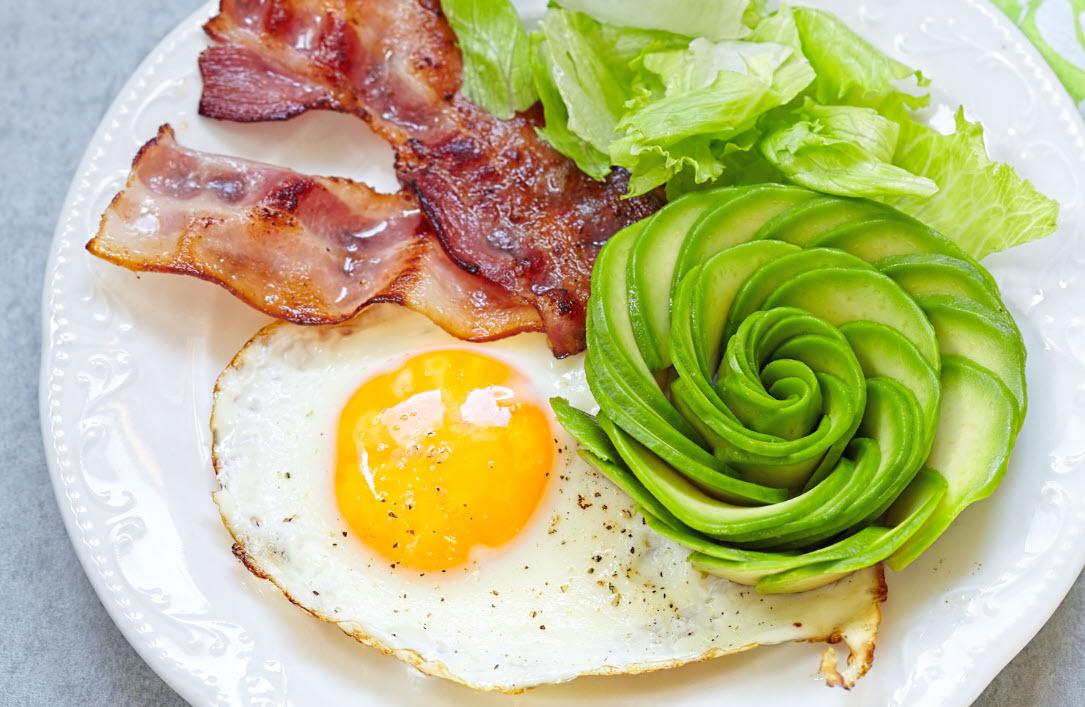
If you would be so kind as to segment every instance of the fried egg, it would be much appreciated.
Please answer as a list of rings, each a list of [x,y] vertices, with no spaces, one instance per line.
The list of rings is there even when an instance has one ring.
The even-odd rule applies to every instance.
[[[629,498],[577,457],[574,443],[554,421],[547,400],[558,394],[584,410],[594,407],[580,356],[554,360],[539,333],[483,344],[456,341],[419,314],[381,304],[348,323],[332,327],[303,327],[278,322],[263,329],[241,350],[217,382],[212,420],[213,456],[220,489],[214,495],[237,555],[252,572],[275,583],[291,601],[362,641],[428,672],[477,688],[513,691],[583,675],[643,672],[789,640],[844,640],[853,653],[843,677],[829,648],[822,658],[827,680],[851,682],[869,667],[885,587],[880,568],[870,568],[826,587],[796,595],[760,596],[748,588],[699,572],[686,562],[688,551],[649,530]]]

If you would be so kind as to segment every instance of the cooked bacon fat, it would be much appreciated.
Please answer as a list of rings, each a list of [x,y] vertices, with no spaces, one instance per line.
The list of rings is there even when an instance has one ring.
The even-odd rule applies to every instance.
[[[221,0],[220,13],[204,27],[219,44],[205,51],[199,64],[205,85],[199,109],[204,116],[239,121],[279,120],[316,108],[344,111],[363,118],[396,149],[396,169],[402,183],[413,191],[448,252],[462,267],[498,285],[538,310],[556,355],[564,355],[584,348],[584,320],[591,266],[600,247],[615,231],[652,213],[661,204],[653,195],[623,200],[627,175],[617,170],[603,183],[589,178],[535,134],[542,117],[537,107],[504,122],[459,97],[462,58],[437,0]]]
[[[515,301],[506,291],[460,268],[447,256],[413,197],[405,192],[387,196],[345,179],[306,176],[279,167],[184,149],[176,143],[172,129],[166,125],[138,153],[127,184],[105,211],[98,234],[86,245],[90,253],[132,270],[183,273],[218,283],[252,306],[272,316],[302,324],[325,324],[346,320],[372,302],[396,302],[421,312],[460,339],[485,340],[542,328],[536,310]]]

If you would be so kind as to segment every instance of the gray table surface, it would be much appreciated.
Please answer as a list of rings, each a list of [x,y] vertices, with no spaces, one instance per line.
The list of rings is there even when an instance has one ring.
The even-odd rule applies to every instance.
[[[0,280],[3,326],[0,342],[0,404],[4,405],[0,430],[0,455],[5,461],[0,490],[0,700],[5,705],[178,705],[184,702],[140,659],[111,621],[83,573],[63,527],[46,468],[37,412],[41,287],[49,246],[61,204],[80,158],[100,118],[138,63],[173,26],[197,8],[203,0],[107,0],[99,4],[70,0],[4,1],[0,5],[0,86],[9,93],[0,106],[0,193],[7,216],[0,219],[0,244],[10,260]],[[1085,704],[1085,580],[1079,578],[1066,600],[1032,642],[1006,668],[974,704],[986,707],[1009,705],[1063,706]]]

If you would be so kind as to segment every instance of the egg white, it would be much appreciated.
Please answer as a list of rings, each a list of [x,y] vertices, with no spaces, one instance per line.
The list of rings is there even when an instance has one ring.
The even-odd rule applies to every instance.
[[[338,510],[333,485],[337,425],[342,408],[361,383],[412,354],[451,346],[468,347],[506,361],[532,383],[531,393],[546,410],[548,398],[559,394],[585,410],[594,408],[580,356],[555,360],[538,333],[481,345],[457,341],[415,312],[382,304],[344,325],[306,328],[278,322],[263,329],[242,349],[217,382],[212,420],[213,456],[221,488],[213,497],[236,544],[234,551],[251,571],[274,582],[296,604],[368,644],[394,654],[426,672],[481,689],[512,691],[595,673],[630,673],[675,666],[768,643],[844,638],[855,659],[842,679],[827,662],[826,678],[850,682],[868,668],[885,588],[880,568],[870,568],[824,588],[798,595],[768,596],[696,571],[685,560],[687,550],[649,530],[626,496],[577,457],[574,442],[552,421],[558,461],[538,510],[516,539],[499,548],[476,553],[467,567],[427,572],[394,566],[352,535]]]

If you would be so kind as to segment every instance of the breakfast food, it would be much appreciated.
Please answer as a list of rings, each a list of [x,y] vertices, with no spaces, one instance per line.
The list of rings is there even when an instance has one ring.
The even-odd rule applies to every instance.
[[[804,591],[885,559],[899,570],[926,549],[967,505],[992,493],[1003,475],[1025,411],[1024,344],[990,274],[952,242],[891,208],[867,201],[827,197],[793,186],[763,185],[695,193],[674,201],[651,218],[619,233],[604,247],[594,273],[588,324],[587,378],[602,412],[595,418],[559,402],[555,407],[567,429],[587,447],[586,458],[631,494],[660,532],[690,547],[694,566],[768,593]]]
[[[214,462],[221,489],[214,494],[224,522],[236,540],[235,553],[251,571],[276,583],[292,601],[344,631],[427,672],[482,689],[518,690],[587,673],[616,674],[670,667],[767,643],[795,640],[844,640],[853,655],[840,674],[830,647],[824,660],[827,679],[849,684],[869,668],[884,590],[880,569],[870,568],[830,587],[794,596],[769,597],[701,572],[685,562],[686,549],[650,530],[630,500],[585,464],[547,413],[547,397],[561,394],[580,406],[592,403],[578,359],[554,360],[538,333],[477,346],[459,343],[419,315],[398,308],[381,305],[342,325],[315,328],[274,323],[256,335],[219,378],[212,421]]]
[[[463,339],[486,340],[541,328],[536,309],[515,300],[507,291],[459,267],[445,252],[412,196],[403,192],[391,195],[377,193],[368,186],[343,179],[306,176],[280,167],[185,149],[177,144],[171,127],[165,126],[138,153],[125,189],[115,197],[103,215],[98,234],[86,245],[90,253],[128,269],[191,275],[217,283],[253,307],[274,317],[304,325],[342,322],[373,302],[396,302],[422,313],[451,333]]]
[[[203,84],[201,115],[237,121],[280,120],[311,109],[332,109],[360,116],[395,148],[397,177],[419,202],[450,256],[466,270],[503,288],[519,302],[536,308],[555,354],[566,355],[583,349],[583,325],[591,265],[600,245],[615,231],[652,213],[661,203],[653,194],[625,200],[626,173],[614,170],[601,183],[589,177],[535,133],[543,115],[536,108],[503,121],[460,97],[461,56],[437,0],[372,0],[365,3],[222,0],[219,13],[205,28],[217,43],[200,57]]]
[[[849,686],[868,669],[885,590],[880,560],[900,568],[931,543],[961,509],[997,485],[1024,412],[1023,345],[990,276],[962,249],[908,217],[873,201],[840,199],[781,184],[691,191],[734,181],[791,181],[834,194],[864,194],[940,219],[960,214],[963,183],[997,196],[989,213],[1012,213],[996,235],[975,217],[955,236],[975,256],[1043,235],[1054,225],[1053,204],[986,155],[977,131],[959,115],[955,136],[936,134],[905,111],[927,99],[899,92],[898,81],[923,77],[882,55],[824,12],[753,7],[711,39],[674,34],[672,22],[620,28],[553,6],[530,39],[507,4],[487,29],[484,13],[459,13],[456,38],[435,0],[223,2],[205,29],[215,43],[200,56],[202,116],[233,121],[283,120],[315,108],[354,114],[394,147],[401,192],[385,196],[357,183],[181,148],[167,125],[138,154],[127,185],[108,208],[89,251],[128,269],[183,273],[214,281],[273,317],[321,328],[273,324],[256,335],[219,378],[212,422],[218,506],[240,561],[310,613],[424,670],[478,688],[514,691],[583,674],[641,672],[785,640],[845,640],[852,653],[841,672],[831,649],[822,654],[826,682]],[[462,56],[498,60],[496,85],[513,74],[533,87],[491,113],[462,94],[483,75],[462,66]],[[484,47],[505,28],[514,34],[512,59]],[[521,331],[539,334],[471,347],[447,337],[488,342]],[[852,53],[872,72],[851,77]],[[984,409],[969,425],[961,421],[965,406]],[[378,305],[394,301],[426,316]],[[554,360],[584,349],[587,358]]]

